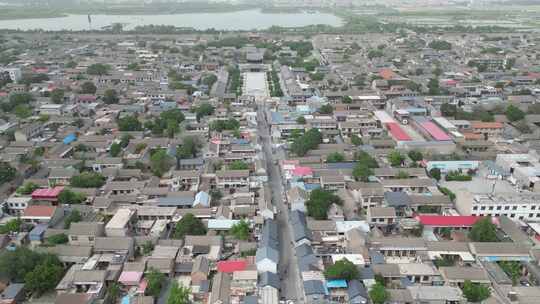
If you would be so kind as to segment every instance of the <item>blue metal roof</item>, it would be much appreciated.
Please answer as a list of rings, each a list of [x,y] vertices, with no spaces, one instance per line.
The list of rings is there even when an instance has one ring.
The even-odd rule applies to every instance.
[[[63,144],[67,144],[66,145],[71,143],[72,142],[76,141],[77,139],[76,135],[73,133],[70,134],[63,139]]]
[[[348,285],[347,284],[346,280],[340,279],[338,280],[331,280],[327,281],[327,285],[326,283],[327,288],[347,288]]]

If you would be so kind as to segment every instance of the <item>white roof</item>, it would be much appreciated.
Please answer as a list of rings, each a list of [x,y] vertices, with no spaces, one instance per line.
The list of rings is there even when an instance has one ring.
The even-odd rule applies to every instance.
[[[119,209],[107,224],[105,229],[121,229],[125,227],[131,218],[134,213],[134,211],[129,209]]]
[[[336,254],[331,256],[332,258],[333,263],[334,263],[341,260],[346,259],[351,262],[355,265],[365,265],[365,261],[362,255],[360,254]]]
[[[212,219],[208,220],[208,229],[225,229],[227,230],[232,228],[232,226],[233,226],[239,222],[241,222],[239,220],[225,219]]]
[[[335,222],[336,226],[336,229],[338,233],[345,233],[349,231],[350,230],[357,228],[363,232],[367,232],[366,233],[370,231],[369,224],[365,221],[337,221]]]

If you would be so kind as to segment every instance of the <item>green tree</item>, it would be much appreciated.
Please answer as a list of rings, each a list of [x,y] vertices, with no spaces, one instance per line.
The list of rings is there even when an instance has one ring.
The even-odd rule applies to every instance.
[[[431,79],[430,79],[427,86],[428,86],[428,94],[431,95],[439,95],[441,94],[439,86],[439,81],[437,78],[433,78]]]
[[[160,177],[171,168],[171,166],[173,163],[172,158],[168,155],[166,150],[164,149],[159,149],[159,150],[153,153],[150,158],[150,166],[152,171],[154,175]]]
[[[117,104],[119,101],[119,99],[117,91],[113,89],[107,89],[104,93],[103,101],[107,104]]]
[[[182,239],[186,235],[206,235],[206,228],[203,222],[192,214],[188,213],[183,216],[181,220],[177,222],[173,235],[173,238],[178,239]]]
[[[328,104],[324,104],[326,105],[323,105],[319,108],[318,112],[322,114],[331,114],[333,113],[333,109],[332,105]]]
[[[96,93],[97,89],[93,82],[87,81],[81,85],[81,93],[84,94],[92,94],[92,95]]]
[[[303,135],[295,139],[291,147],[292,152],[299,156],[304,156],[309,150],[316,149],[322,141],[322,134],[316,129],[311,129]]]
[[[452,48],[452,44],[446,41],[442,40],[433,40],[435,41],[431,41],[428,45],[428,47],[437,50],[451,50]]]
[[[398,179],[405,179],[410,178],[409,174],[405,171],[400,171],[402,170],[398,171],[398,173],[396,177]]]
[[[16,174],[16,169],[10,166],[9,163],[5,162],[0,162],[0,185],[10,182],[15,178]]]
[[[107,293],[109,300],[110,298],[111,303],[116,303],[116,302],[120,296],[120,285],[116,282],[112,282],[107,289]]]
[[[300,116],[296,119],[296,123],[303,125],[307,124],[306,123],[306,121],[305,117],[301,116]]]
[[[31,116],[32,116],[33,111],[31,107],[26,105],[17,105],[13,110],[13,114],[17,116],[18,118],[23,119],[27,118]]]
[[[237,223],[232,226],[230,231],[229,231],[232,236],[239,240],[246,240],[249,238],[250,230],[249,223],[246,221],[242,219]]]
[[[370,176],[374,175],[373,171],[369,166],[364,163],[358,162],[355,166],[352,173],[355,180],[359,181],[368,182]]]
[[[398,151],[396,150],[392,150],[388,155],[388,159],[392,167],[400,167],[403,163],[405,160],[405,156]]]
[[[142,246],[143,255],[147,256],[148,255],[152,252],[154,248],[154,244],[150,241],[147,241],[143,243]]]
[[[77,62],[76,62],[72,60],[68,62],[64,65],[65,68],[72,69],[76,67],[77,67]]]
[[[25,275],[25,288],[26,288],[37,296],[54,289],[62,278],[64,274],[64,270],[60,261],[55,255],[46,254],[42,259],[42,261],[31,271]]]
[[[154,297],[158,297],[160,294],[163,286],[166,280],[166,278],[164,274],[153,268],[152,267],[146,275],[147,282],[147,286],[146,290],[147,294]]]
[[[342,279],[347,281],[354,280],[358,278],[360,274],[358,267],[345,258],[335,262],[333,265],[328,266],[324,272],[325,277],[330,280]]]
[[[329,209],[332,204],[342,205],[342,201],[340,197],[332,193],[332,192],[320,189],[315,189],[310,193],[310,197],[306,203],[308,215],[318,220],[322,220],[327,219],[327,213]]]
[[[496,230],[496,225],[492,223],[491,217],[484,217],[473,224],[472,228],[469,234],[470,239],[475,242],[497,242],[499,241],[497,237]]]
[[[64,95],[64,90],[57,88],[53,90],[50,95],[51,101],[55,103],[56,104],[61,104],[63,103]]]
[[[386,290],[385,286],[379,283],[374,284],[369,292],[369,295],[371,299],[374,304],[383,304],[389,299],[390,295],[388,291]]]
[[[245,170],[249,169],[249,165],[245,162],[240,160],[235,160],[228,166],[229,170]]]
[[[374,158],[368,153],[364,151],[361,151],[357,153],[356,158],[358,162],[365,165],[370,168],[378,168],[379,166],[375,158]]]
[[[132,136],[128,134],[126,134],[121,137],[120,144],[121,148],[126,148],[129,144],[129,143],[132,138]]]
[[[64,233],[59,233],[61,234],[56,234],[48,237],[46,240],[47,244],[54,246],[54,245],[63,244],[67,243],[69,241],[68,236]]]
[[[408,156],[413,162],[417,162],[422,160],[423,159],[423,155],[421,151],[417,150],[412,150],[408,152]]]
[[[438,168],[432,168],[429,172],[429,174],[430,176],[438,181],[440,181],[441,177],[441,170]]]
[[[509,105],[506,110],[505,113],[505,114],[509,121],[513,122],[521,120],[525,117],[525,113],[520,109],[517,107],[513,105]]]
[[[195,114],[196,112],[196,117],[197,121],[200,121],[203,117],[208,116],[213,114],[215,109],[214,108],[210,103],[207,102],[203,103],[194,109]]]
[[[187,304],[191,303],[190,301],[191,289],[183,286],[184,285],[179,285],[179,283],[175,280],[172,284],[169,295],[168,294],[167,303],[165,304]]]
[[[122,118],[118,119],[117,125],[118,124],[119,131],[142,131],[142,125],[140,121],[138,120],[136,116],[132,115],[128,116],[126,116]]]
[[[20,231],[22,224],[22,220],[18,218],[7,221],[3,226],[0,226],[0,234],[7,234],[12,232],[16,232]]]
[[[16,193],[20,195],[27,195],[31,194],[34,190],[38,189],[40,187],[38,185],[32,182],[24,182],[26,183],[18,188],[17,187]]]
[[[519,280],[522,275],[522,268],[520,262],[514,261],[502,261],[498,263],[498,264],[505,273],[512,279],[512,283],[515,285],[517,284]]]
[[[363,144],[362,138],[361,138],[358,136],[353,134],[351,137],[351,143],[356,146],[364,145]]]
[[[120,153],[122,150],[122,148],[120,144],[115,142],[110,146],[110,150],[109,152],[112,157],[117,157]]]
[[[106,179],[102,174],[95,172],[84,172],[80,174],[73,176],[70,180],[70,184],[72,187],[85,188],[98,188],[104,185],[106,181]]]
[[[83,193],[76,192],[72,191],[69,189],[65,189],[60,192],[60,193],[58,197],[58,202],[61,204],[82,204],[86,199],[86,195]]]
[[[481,302],[486,299],[490,297],[490,292],[489,288],[483,285],[477,283],[473,283],[469,280],[465,280],[462,290],[465,297],[470,302]]]
[[[90,65],[87,69],[87,74],[92,75],[100,75],[98,76],[106,75],[109,71],[111,68],[111,66],[104,64],[97,63]]]
[[[333,163],[342,162],[345,160],[345,156],[341,153],[337,152],[332,152],[334,153],[331,153],[327,156],[326,161],[329,163]]]
[[[82,216],[80,212],[77,210],[73,210],[66,218],[64,221],[64,229],[69,229],[71,224],[74,223],[79,222],[82,220]]]

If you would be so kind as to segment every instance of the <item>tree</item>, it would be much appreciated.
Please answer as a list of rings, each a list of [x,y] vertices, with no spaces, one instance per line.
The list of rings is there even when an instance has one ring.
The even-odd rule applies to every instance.
[[[121,137],[120,144],[121,148],[126,148],[129,144],[129,143],[132,138],[132,136],[128,134],[126,134]]]
[[[305,117],[301,116],[300,116],[296,119],[296,123],[303,125],[307,124],[306,123],[306,121]]]
[[[13,114],[15,114],[18,118],[23,119],[27,118],[31,116],[32,116],[33,111],[31,107],[26,105],[17,105],[13,110]]]
[[[32,182],[24,182],[26,183],[18,188],[17,187],[16,193],[20,195],[27,195],[31,194],[34,190],[38,189],[40,187],[38,185]]]
[[[509,105],[506,110],[505,113],[505,114],[509,121],[513,122],[521,120],[525,117],[525,113],[520,109],[517,107],[513,105]]]
[[[364,151],[361,151],[357,153],[356,158],[359,164],[360,163],[365,165],[369,168],[377,168],[379,167],[377,162],[375,158],[374,158],[368,153]]]
[[[236,239],[241,240],[247,240],[249,236],[250,232],[250,228],[248,222],[242,219],[237,223],[232,226],[230,231],[229,231],[231,235],[233,235]]]
[[[122,149],[122,148],[119,143],[114,142],[110,147],[110,148],[109,152],[112,157],[117,157],[120,153]]]
[[[172,284],[169,295],[168,296],[166,304],[187,304],[191,303],[189,298],[191,294],[191,289],[183,286],[184,285],[179,285],[178,281],[174,280]]]
[[[10,182],[15,178],[16,174],[16,169],[10,166],[9,163],[5,162],[0,162],[0,185]]]
[[[333,152],[328,155],[326,159],[326,162],[331,163],[343,162],[345,160],[345,156],[341,153],[337,152]]]
[[[438,168],[432,168],[429,172],[429,174],[430,176],[438,181],[440,181],[441,177],[441,170]]]
[[[92,75],[100,75],[98,76],[106,75],[111,68],[109,65],[97,63],[90,65],[87,69],[87,74]]]
[[[206,102],[204,103],[203,103],[194,110],[196,114],[197,121],[200,121],[200,119],[206,116],[212,115],[213,114],[215,109],[214,108],[210,103]]]
[[[39,296],[44,293],[55,288],[64,275],[64,270],[60,261],[56,256],[49,254],[45,254],[43,257],[41,262],[31,271],[25,275],[25,288]]]
[[[22,220],[18,218],[7,221],[3,226],[0,226],[0,234],[7,234],[12,232],[16,232],[20,231],[22,224]]]
[[[292,152],[299,156],[304,156],[308,151],[312,149],[316,149],[322,141],[322,134],[316,129],[311,129],[303,135],[295,139],[291,147]]]
[[[490,292],[489,288],[483,285],[477,283],[473,283],[469,280],[465,280],[462,290],[465,297],[470,302],[480,302],[490,297]]]
[[[116,282],[112,282],[107,289],[107,293],[109,300],[110,298],[110,303],[116,303],[116,302],[120,295],[120,287],[118,283]]]
[[[59,233],[61,234],[56,234],[48,237],[46,240],[47,244],[54,246],[54,245],[63,244],[67,243],[69,241],[68,236],[64,233]]]
[[[57,88],[53,90],[50,95],[51,101],[55,103],[55,104],[59,104],[63,103],[64,95],[64,90]]]
[[[119,101],[119,99],[117,91],[113,89],[108,89],[104,92],[104,96],[103,99],[106,104],[117,104]]]
[[[81,85],[81,93],[84,94],[92,94],[92,95],[96,93],[97,89],[93,82],[87,81]]]
[[[160,294],[163,286],[166,280],[166,279],[165,275],[154,268],[151,268],[147,274],[146,275],[147,282],[147,286],[146,290],[147,294],[154,297],[158,297]]]
[[[325,277],[330,280],[335,280],[340,279],[349,281],[357,279],[360,275],[358,267],[345,258],[335,262],[333,265],[327,267],[324,273]]]
[[[433,78],[431,79],[430,79],[427,86],[428,86],[428,94],[431,95],[440,95],[439,81],[437,78]]]
[[[495,224],[493,224],[490,217],[484,217],[473,224],[472,228],[469,234],[470,239],[475,242],[497,242],[499,241],[497,237]]]
[[[423,159],[423,155],[421,151],[417,150],[412,150],[408,152],[408,156],[413,162],[417,162],[422,160]]]
[[[150,166],[152,171],[154,175],[160,177],[171,168],[172,163],[173,165],[172,158],[166,153],[168,152],[164,149],[158,149],[158,151],[156,151],[151,155],[150,160]]]
[[[227,120],[217,120],[212,122],[209,126],[210,130],[221,132],[225,130],[236,130],[240,127],[240,123],[235,119],[231,118]]]
[[[398,173],[396,177],[398,179],[406,179],[410,177],[408,173],[405,171],[400,170],[399,172],[398,170]]]
[[[192,136],[188,136],[184,138],[183,139],[181,146],[176,150],[176,158],[179,159],[185,159],[192,158],[196,157],[200,147],[200,143],[196,137]]]
[[[126,116],[122,118],[118,119],[117,123],[120,131],[142,131],[142,125],[140,121],[138,120],[136,116],[132,115],[128,116]]]
[[[229,170],[245,170],[249,169],[249,165],[245,162],[240,160],[235,160],[228,166]]]
[[[151,253],[154,248],[154,244],[150,241],[148,240],[142,244],[143,255],[147,256],[148,255]]]
[[[106,180],[106,179],[102,174],[95,172],[84,172],[80,174],[73,176],[70,180],[70,184],[72,187],[85,188],[98,188],[104,185]]]
[[[433,49],[436,50],[451,50],[452,48],[452,44],[446,41],[442,40],[433,40],[435,41],[431,41],[428,45],[428,47]]]
[[[398,151],[396,150],[392,150],[388,155],[388,159],[392,167],[398,167],[402,165],[405,160],[405,156]]]
[[[513,261],[501,261],[498,263],[502,270],[512,279],[512,282],[515,286],[522,275],[522,267],[520,263],[521,262]]]
[[[384,304],[389,298],[389,293],[386,289],[385,286],[377,282],[378,283],[374,284],[369,292],[369,295],[371,299],[374,304]]]
[[[324,190],[320,189],[315,189],[310,193],[310,197],[306,203],[308,215],[318,220],[322,220],[327,219],[327,213],[329,209],[332,204],[342,205],[342,201],[340,197],[329,191]]]
[[[322,114],[331,114],[333,113],[333,109],[332,105],[328,104],[324,104],[326,105],[323,105],[319,108],[318,112]]]
[[[368,182],[369,181],[369,177],[373,175],[374,173],[372,169],[367,165],[364,163],[358,162],[355,166],[352,173],[354,178],[358,181]]]
[[[72,191],[69,189],[65,189],[60,192],[60,193],[58,197],[58,202],[61,204],[79,204],[83,203],[86,199],[86,195],[84,193],[80,193]]]
[[[181,220],[177,222],[173,235],[173,238],[177,239],[181,239],[186,235],[206,235],[206,228],[203,222],[198,218],[196,218],[192,213],[188,213],[183,216]]]
[[[363,144],[363,143],[362,139],[358,136],[353,134],[351,137],[351,143],[356,146],[364,145]]]
[[[82,219],[82,217],[79,211],[77,210],[73,210],[66,218],[64,222],[64,229],[69,229],[71,224],[73,223],[80,222]]]

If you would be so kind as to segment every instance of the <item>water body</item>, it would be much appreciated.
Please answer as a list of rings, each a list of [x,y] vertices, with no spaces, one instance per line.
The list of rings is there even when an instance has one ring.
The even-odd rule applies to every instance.
[[[71,30],[78,31],[91,29],[96,30],[115,23],[123,23],[125,29],[132,29],[137,26],[148,25],[164,25],[180,27],[190,27],[199,30],[203,30],[212,28],[220,30],[255,30],[266,29],[272,26],[297,27],[320,24],[336,26],[340,26],[344,20],[331,14],[317,12],[313,13],[293,13],[289,14],[269,13],[263,13],[259,10],[247,10],[234,12],[214,13],[194,13],[163,15],[91,15],[92,23],[89,27],[87,15],[69,15],[64,17],[52,18],[0,20],[0,29],[8,29],[31,30],[40,29],[52,31],[65,30]]]

